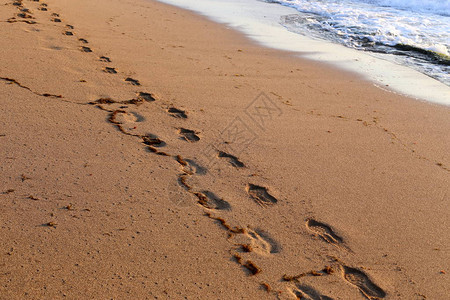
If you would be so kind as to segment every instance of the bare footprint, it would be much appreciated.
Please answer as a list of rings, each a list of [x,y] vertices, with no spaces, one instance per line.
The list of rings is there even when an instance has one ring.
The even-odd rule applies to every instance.
[[[110,58],[105,56],[101,56],[100,58],[99,56],[99,60],[105,62],[111,62]]]
[[[365,273],[358,269],[345,266],[342,266],[342,275],[344,279],[359,289],[363,295],[372,300],[381,299],[386,297],[386,292],[374,283]]]
[[[103,70],[103,72],[111,74],[117,74],[117,72],[115,68],[109,67],[105,67]]]
[[[262,255],[266,255],[270,254],[279,253],[281,249],[279,243],[272,238],[268,233],[260,229],[255,229],[247,228],[245,232],[245,236],[250,239],[250,244],[245,248],[249,250],[247,251],[255,252]]]
[[[34,19],[34,17],[32,15],[25,12],[24,12],[17,14],[18,17],[26,19]]]
[[[16,17],[11,17],[13,18],[9,18],[7,21],[8,23],[12,23],[21,22],[28,24],[37,24],[37,22],[36,21],[28,20],[29,19],[25,20],[18,20],[14,18]]]
[[[311,286],[301,284],[297,284],[296,286],[291,289],[290,288],[290,292],[298,299],[311,300],[333,300],[332,298],[323,295]]]
[[[277,199],[268,193],[267,188],[252,184],[248,184],[247,187],[247,193],[252,197],[255,202],[264,207],[270,205],[276,204],[278,201]]]
[[[243,163],[235,156],[222,151],[219,151],[218,156],[220,158],[227,158],[230,164],[235,167],[237,168],[241,168],[245,167],[244,163]]]
[[[117,114],[115,120],[121,124],[139,123],[145,121],[145,117],[135,112],[123,112]]]
[[[136,86],[140,86],[141,85],[139,81],[129,77],[125,79],[125,81],[130,83],[131,84]]]
[[[194,160],[182,158],[180,155],[177,155],[176,158],[177,161],[182,167],[183,172],[189,175],[197,174],[198,175],[202,175],[206,174],[206,169],[201,166],[194,161]]]
[[[166,143],[160,139],[155,135],[151,134],[147,134],[149,135],[142,136],[143,143],[149,146],[156,147],[162,147],[166,146]]]
[[[82,52],[84,52],[88,53],[93,52],[91,48],[84,46],[82,46],[81,49]]]
[[[327,242],[336,245],[342,244],[343,243],[343,239],[339,236],[335,234],[331,227],[323,223],[317,221],[313,219],[309,219],[306,223],[306,227],[315,234],[317,235]]]
[[[178,109],[174,107],[170,107],[168,110],[169,114],[174,117],[177,118],[182,118],[186,119],[187,117],[186,111]]]
[[[231,210],[231,205],[226,201],[220,198],[213,193],[209,191],[203,191],[201,192],[197,192],[193,193],[197,196],[198,200],[198,203],[204,207],[209,209],[226,210]]]
[[[200,140],[200,139],[196,132],[192,130],[183,128],[180,128],[179,131],[180,136],[181,134],[181,139],[185,140],[189,142],[196,142]]]
[[[137,95],[138,99],[141,100],[141,99],[145,101],[150,102],[156,101],[155,97],[152,94],[144,92],[139,92]]]
[[[199,175],[204,175],[207,173],[207,169],[198,164],[196,161],[189,159],[185,159],[185,160],[188,164],[189,170],[190,168],[191,173]]]

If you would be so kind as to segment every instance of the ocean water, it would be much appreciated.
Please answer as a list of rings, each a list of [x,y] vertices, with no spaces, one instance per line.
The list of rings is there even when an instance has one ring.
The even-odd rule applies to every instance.
[[[290,52],[289,56],[297,52],[300,57],[331,64],[348,71],[360,74],[362,78],[371,81],[377,87],[417,99],[450,106],[449,64],[446,54],[449,50],[449,18],[448,10],[449,0],[426,0],[420,1],[388,0],[165,0],[157,0],[164,3],[180,7],[195,12],[227,27],[241,32],[260,45]],[[382,17],[389,11],[395,11],[397,16],[390,19]],[[421,14],[414,23],[412,18],[416,14]],[[396,30],[385,31],[387,28],[399,28]]]
[[[358,50],[375,52],[381,54],[393,54],[396,58],[390,58],[401,64],[409,66],[450,86],[450,0],[266,0],[266,2],[279,4],[295,8],[299,13],[283,16],[280,22],[289,30],[302,34],[335,42]]]

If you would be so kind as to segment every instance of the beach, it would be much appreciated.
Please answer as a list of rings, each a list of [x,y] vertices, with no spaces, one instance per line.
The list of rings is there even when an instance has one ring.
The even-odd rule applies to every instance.
[[[153,1],[136,0],[60,1],[1,1],[0,20],[1,47],[0,64],[0,299],[446,299],[450,293],[449,186],[449,107],[408,98],[377,87],[360,76],[327,64],[302,58],[295,53],[262,47],[238,32],[189,11]]]

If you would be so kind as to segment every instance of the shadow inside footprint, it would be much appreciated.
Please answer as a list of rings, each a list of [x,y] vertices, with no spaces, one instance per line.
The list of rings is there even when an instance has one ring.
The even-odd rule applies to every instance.
[[[220,158],[227,158],[231,165],[237,168],[241,168],[245,167],[244,163],[243,163],[235,156],[222,151],[219,151],[218,156]]]
[[[341,244],[344,240],[334,232],[331,227],[323,223],[317,221],[313,219],[309,219],[306,223],[306,227],[311,231],[320,237],[327,242],[336,245]]]
[[[131,112],[130,114],[134,117],[131,120],[131,122],[143,122],[147,119],[142,115],[140,114],[135,112]]]
[[[140,86],[141,85],[139,81],[129,77],[125,79],[125,81],[130,83],[131,84],[136,86]]]
[[[83,52],[89,53],[92,52],[91,48],[83,46],[81,48],[82,53]]]
[[[195,193],[198,199],[198,203],[206,208],[210,209],[225,210],[231,210],[231,205],[226,201],[218,197],[213,193],[209,191],[201,191],[203,192],[199,192]]]
[[[204,175],[207,173],[207,169],[201,166],[196,162],[193,160],[189,159],[185,159],[185,160],[188,164],[191,169],[192,169],[191,172],[200,175]]]
[[[321,300],[333,300],[333,299],[327,296],[325,296],[320,293],[312,287],[307,285],[301,284],[297,284],[293,290],[292,291],[293,294],[299,299]]]
[[[163,147],[167,144],[156,136],[152,134],[148,134],[144,136],[142,136],[143,143],[146,145],[156,147]]]
[[[252,197],[255,202],[264,207],[270,205],[276,204],[278,201],[277,199],[268,193],[267,188],[260,186],[252,184],[248,184],[247,187],[247,193]]]
[[[182,136],[180,138],[189,142],[196,142],[200,140],[200,139],[196,132],[195,131],[183,128],[180,128],[179,130],[179,134]]]
[[[99,56],[99,60],[105,62],[111,62],[110,58],[105,56],[101,56],[100,58]]]
[[[174,117],[177,118],[187,118],[187,115],[185,111],[178,109],[174,107],[170,107],[168,110],[169,114]]]
[[[363,272],[355,268],[348,267],[346,266],[342,266],[342,274],[345,280],[354,285],[360,290],[363,295],[372,300],[377,299],[381,299],[386,297],[386,292],[383,290],[370,280],[370,278]]]
[[[79,38],[78,40],[83,43],[86,44],[88,44],[88,41],[87,40],[83,38]]]
[[[281,251],[281,247],[279,243],[274,239],[266,232],[260,229],[254,229],[254,231],[253,232],[249,230],[248,234],[254,239],[258,240],[263,241],[265,242],[267,246],[266,248],[268,252],[268,253],[275,254],[273,253],[278,253]]]
[[[26,19],[33,19],[35,18],[31,15],[25,12],[17,14],[18,17]]]
[[[117,72],[115,68],[109,67],[105,67],[103,70],[103,72],[111,74],[117,74]]]
[[[143,100],[148,102],[152,102],[157,100],[155,98],[152,94],[144,92],[139,92],[138,95],[137,94],[139,100]]]

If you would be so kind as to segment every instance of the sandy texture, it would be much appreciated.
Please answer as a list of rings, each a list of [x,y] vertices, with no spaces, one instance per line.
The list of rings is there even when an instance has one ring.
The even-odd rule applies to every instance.
[[[380,90],[354,76],[324,65],[294,58],[290,54],[257,47],[238,34],[185,11],[150,1],[86,0],[0,1],[0,299],[296,299],[446,299],[450,293],[449,122],[449,109],[408,99]]]

